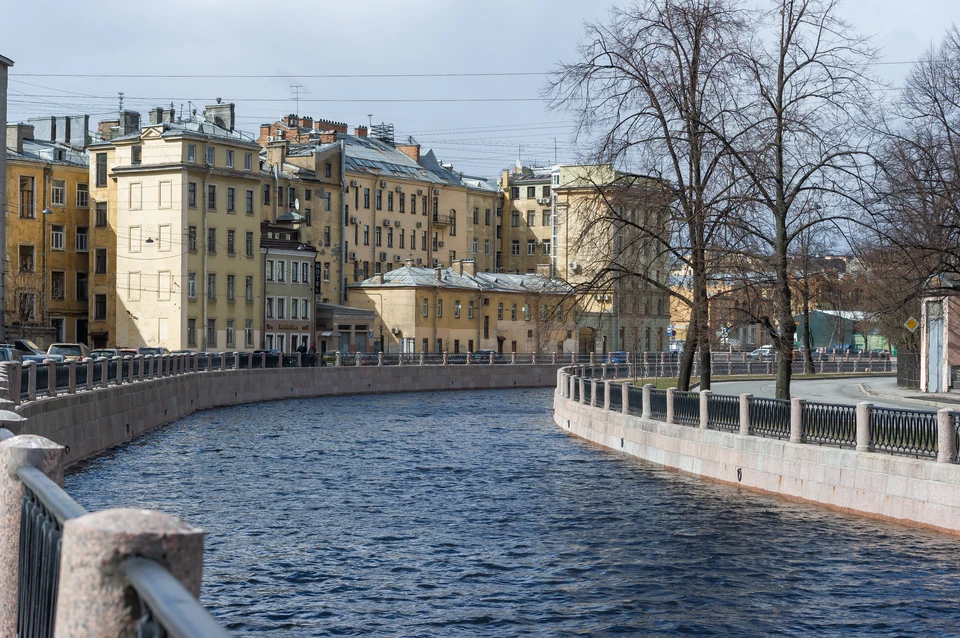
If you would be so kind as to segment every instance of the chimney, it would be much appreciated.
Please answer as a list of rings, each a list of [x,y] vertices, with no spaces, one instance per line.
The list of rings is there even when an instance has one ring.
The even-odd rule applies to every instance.
[[[355,136],[362,137],[366,138],[368,134],[368,130],[367,126],[361,126],[356,126],[354,130],[355,132]]]
[[[319,119],[314,122],[314,128],[318,131],[334,131],[345,135],[348,134],[348,126],[346,123],[330,121],[323,119]]]
[[[114,137],[116,130],[118,133],[120,124],[119,120],[106,120],[98,123],[98,133],[100,138],[105,141],[108,141]]]
[[[218,97],[218,103],[206,106],[204,112],[205,120],[229,131],[233,131],[235,127],[235,107],[234,103],[224,103],[220,102]]]
[[[396,146],[397,149],[409,157],[415,162],[420,162],[420,152],[421,148],[418,143],[413,143],[411,144],[400,144]]]
[[[54,141],[61,144],[68,144],[70,137],[70,119],[65,116],[59,116],[55,118],[55,137]]]
[[[434,274],[436,281],[442,281],[442,268],[441,266],[437,266],[435,267],[434,268]]]
[[[298,126],[298,122],[299,118],[296,114],[289,114],[283,118],[283,122],[286,126],[290,128],[294,128]]]
[[[155,125],[163,123],[173,123],[175,120],[175,110],[172,105],[169,109],[162,107],[156,107],[150,110],[149,115],[149,120],[151,125]]]
[[[124,110],[119,112],[119,129],[117,134],[121,136],[135,133],[140,130],[140,114],[137,112]]]
[[[451,263],[451,267],[456,269],[458,275],[463,275],[463,260],[455,260]]]
[[[30,140],[34,139],[34,126],[25,124],[8,124],[6,127],[6,148],[19,154],[23,154],[23,144],[24,140]]]
[[[337,139],[337,133],[334,131],[324,131],[319,134],[319,140],[321,144],[332,144],[336,143]]]
[[[313,118],[305,116],[299,119],[299,126],[302,128],[311,129],[313,125]]]
[[[269,142],[267,146],[266,159],[267,163],[281,168],[281,171],[285,160],[289,144],[289,140],[283,140],[279,141]]]
[[[476,263],[475,259],[465,259],[461,261],[461,274],[465,273],[472,277],[476,275]]]
[[[376,275],[377,282],[380,286],[384,284],[384,274],[382,271]]]
[[[156,107],[151,109],[148,113],[149,121],[151,125],[155,125],[161,123],[163,120],[163,107]]]
[[[70,116],[70,133],[69,144],[75,148],[86,148],[90,142],[89,131],[89,115]]]
[[[34,131],[32,139],[52,142],[56,140],[56,118],[51,116],[28,118],[27,123],[33,127]]]

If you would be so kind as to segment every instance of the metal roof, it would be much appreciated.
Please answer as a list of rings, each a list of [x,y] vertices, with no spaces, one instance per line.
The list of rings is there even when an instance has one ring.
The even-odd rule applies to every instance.
[[[23,144],[23,154],[7,148],[6,154],[7,160],[40,161],[60,165],[82,167],[86,168],[89,164],[88,154],[84,151],[79,151],[70,146],[54,142],[30,139],[24,139]]]

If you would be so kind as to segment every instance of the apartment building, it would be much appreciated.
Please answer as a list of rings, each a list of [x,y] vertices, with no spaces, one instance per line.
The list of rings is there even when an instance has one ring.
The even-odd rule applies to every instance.
[[[451,268],[423,268],[411,264],[373,277],[351,287],[351,297],[357,307],[376,311],[378,323],[373,334],[382,336],[386,352],[439,352],[464,353],[479,350],[494,350],[501,353],[520,352],[575,352],[576,345],[577,310],[571,287],[564,282],[537,274],[507,274],[478,272],[473,260],[457,260]]]
[[[234,104],[207,105],[202,118],[176,119],[173,108],[151,109],[149,123],[140,128],[138,114],[122,113],[117,130],[91,146],[96,215],[94,241],[95,261],[94,322],[105,327],[94,336],[94,343],[125,346],[163,346],[170,349],[227,350],[251,349],[259,343],[262,325],[259,251],[262,183],[259,158],[260,148],[253,140],[235,129]]]
[[[9,195],[6,222],[6,251],[7,255],[5,321],[11,336],[25,335],[42,343],[57,341],[86,341],[89,333],[88,304],[90,285],[90,197],[88,159],[85,148],[89,140],[87,132],[88,116],[34,118],[25,123],[6,126],[6,191]]]
[[[315,317],[317,288],[315,287],[317,271],[316,248],[300,241],[300,231],[292,228],[292,224],[273,224],[261,221],[260,251],[263,264],[264,315],[263,322],[263,343],[259,345],[266,349],[276,349],[282,352],[295,352],[300,344],[307,348],[316,343]]]

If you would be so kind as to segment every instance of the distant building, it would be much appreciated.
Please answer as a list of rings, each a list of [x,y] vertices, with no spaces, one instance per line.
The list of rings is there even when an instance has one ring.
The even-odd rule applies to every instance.
[[[300,241],[300,231],[281,225],[285,221],[281,215],[280,223],[261,222],[260,250],[263,267],[264,314],[262,347],[266,349],[276,349],[282,352],[295,352],[301,344],[308,348],[315,343],[315,278],[316,248]]]

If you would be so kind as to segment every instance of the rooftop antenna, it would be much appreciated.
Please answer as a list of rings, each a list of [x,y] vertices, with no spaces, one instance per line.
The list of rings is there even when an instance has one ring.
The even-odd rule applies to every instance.
[[[368,129],[372,129],[372,114],[368,114]]]
[[[290,85],[291,93],[296,105],[296,114],[299,118],[299,107],[300,91],[303,87],[303,85]]]
[[[558,163],[557,158],[557,140],[555,136],[554,140],[554,144],[555,158],[554,163],[556,164]]]
[[[119,110],[122,111],[123,109],[124,92],[118,92],[119,104]]]

